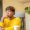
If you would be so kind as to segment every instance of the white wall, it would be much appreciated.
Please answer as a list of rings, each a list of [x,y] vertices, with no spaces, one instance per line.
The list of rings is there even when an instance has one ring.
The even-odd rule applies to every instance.
[[[25,18],[26,26],[26,30],[30,30],[30,14],[25,13]]]
[[[5,8],[8,6],[14,6],[16,11],[17,12],[24,13],[24,4],[22,4],[14,0],[3,0],[3,15],[5,15]]]

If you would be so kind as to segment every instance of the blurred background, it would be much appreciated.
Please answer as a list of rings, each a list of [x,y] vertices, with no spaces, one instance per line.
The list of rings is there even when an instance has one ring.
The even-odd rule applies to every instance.
[[[29,12],[30,10],[29,7],[30,7],[30,0],[0,0],[0,20],[3,14],[4,16],[6,15],[5,9],[7,6],[12,6],[15,7],[15,15],[16,17],[21,17],[22,18],[22,27],[21,26],[22,30],[30,30],[30,12]],[[29,11],[28,10],[29,10]]]
[[[0,20],[2,16],[2,0],[0,0]]]

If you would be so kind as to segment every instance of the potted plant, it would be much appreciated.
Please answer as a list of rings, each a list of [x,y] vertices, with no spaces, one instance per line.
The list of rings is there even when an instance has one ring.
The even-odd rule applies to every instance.
[[[30,7],[26,7],[25,10],[25,20],[26,26],[26,30],[30,30]]]

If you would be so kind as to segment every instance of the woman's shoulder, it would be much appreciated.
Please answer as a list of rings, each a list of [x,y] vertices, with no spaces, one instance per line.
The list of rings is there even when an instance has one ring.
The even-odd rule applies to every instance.
[[[19,17],[14,18],[17,20],[21,20],[21,18]]]

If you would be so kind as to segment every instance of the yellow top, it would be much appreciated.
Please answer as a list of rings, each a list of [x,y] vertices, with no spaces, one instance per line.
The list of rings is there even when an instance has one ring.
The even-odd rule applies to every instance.
[[[0,23],[0,27],[3,27],[3,23],[1,21]]]
[[[6,30],[14,30],[14,26],[21,26],[21,19],[19,18],[15,18],[11,20],[10,20],[7,18],[4,19],[4,24],[3,25],[5,29]]]

